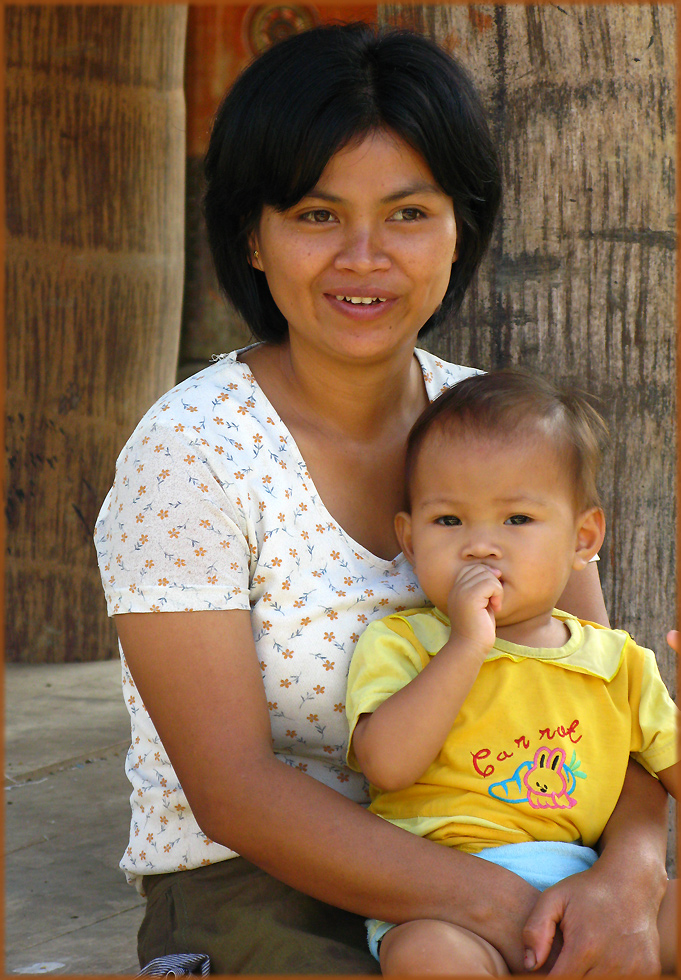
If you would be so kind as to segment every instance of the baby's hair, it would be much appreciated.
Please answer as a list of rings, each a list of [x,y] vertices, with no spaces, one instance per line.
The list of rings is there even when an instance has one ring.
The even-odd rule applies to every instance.
[[[411,489],[417,461],[424,442],[433,433],[479,437],[526,438],[541,426],[545,435],[554,441],[556,450],[565,466],[574,488],[576,504],[579,510],[600,506],[597,478],[601,460],[601,448],[608,436],[607,426],[599,414],[581,394],[561,388],[544,378],[520,369],[504,369],[466,378],[445,391],[427,407],[415,423],[408,438],[406,462],[406,485],[411,507]]]

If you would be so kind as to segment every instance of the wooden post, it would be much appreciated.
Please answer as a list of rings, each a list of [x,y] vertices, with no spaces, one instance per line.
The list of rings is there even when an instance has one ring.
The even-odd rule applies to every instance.
[[[656,650],[666,682],[675,690],[676,662],[665,643],[665,632],[675,624],[675,198],[675,134],[676,26],[674,5],[506,5],[494,6],[380,7],[382,20],[413,26],[441,42],[469,68],[490,107],[504,174],[504,201],[493,247],[458,318],[429,345],[448,359],[489,369],[510,364],[521,364],[596,395],[611,430],[612,445],[607,453],[601,481],[608,526],[600,568],[610,620]]]
[[[5,8],[7,72],[7,190],[8,464],[7,657],[14,661],[66,661],[104,659],[115,655],[114,631],[107,619],[92,538],[95,517],[113,478],[115,458],[141,415],[175,379],[182,299],[185,131],[182,83],[186,6],[81,6],[10,6]]]

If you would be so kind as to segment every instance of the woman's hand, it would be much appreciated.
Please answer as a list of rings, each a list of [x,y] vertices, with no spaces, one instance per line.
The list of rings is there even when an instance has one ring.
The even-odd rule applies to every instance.
[[[657,925],[657,914],[664,889],[657,877],[632,877],[630,886],[601,872],[597,862],[591,869],[565,879],[543,893],[540,897],[527,922],[523,934],[526,946],[525,967],[530,970],[542,965],[548,957],[558,926],[562,935],[562,948],[550,971],[550,975],[584,976],[588,973],[645,975],[660,975],[660,946]]]
[[[556,928],[562,930],[563,946],[549,974],[581,976],[591,973],[659,975],[660,969],[657,916],[666,885],[665,860],[667,829],[666,794],[661,785],[635,762],[630,761],[621,796],[601,839],[602,855],[589,870],[565,879],[542,894],[527,921],[523,934],[527,952],[525,962],[527,970],[542,965],[549,953]]]

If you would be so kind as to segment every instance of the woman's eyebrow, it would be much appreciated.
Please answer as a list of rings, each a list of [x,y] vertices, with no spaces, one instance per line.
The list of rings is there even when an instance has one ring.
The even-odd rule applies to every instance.
[[[390,203],[410,196],[414,194],[437,194],[439,195],[444,193],[438,185],[428,181],[418,181],[397,190],[386,196],[381,199],[381,203]],[[315,199],[330,203],[341,203],[344,198],[327,192],[317,187],[313,187],[308,193],[304,195],[303,199]]]
[[[425,181],[418,181],[383,198],[382,201],[388,203],[416,194],[428,193],[440,195],[444,194],[441,188],[437,185],[431,182]]]

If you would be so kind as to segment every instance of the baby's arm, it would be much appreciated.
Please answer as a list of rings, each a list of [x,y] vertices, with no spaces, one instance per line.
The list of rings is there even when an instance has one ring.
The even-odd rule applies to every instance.
[[[495,609],[499,609],[502,587],[495,571],[481,564],[466,566],[456,578],[448,600],[448,610],[452,626],[450,638],[428,665],[410,683],[387,699],[373,713],[361,715],[353,734],[353,747],[357,762],[372,784],[388,792],[411,786],[426,770],[441,749],[461,707],[495,639]]]

